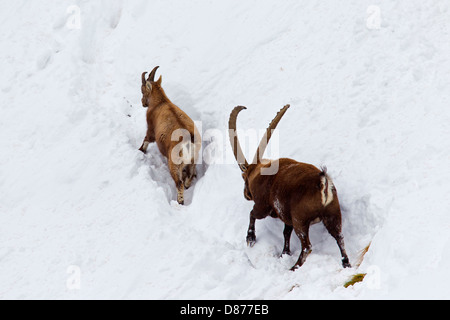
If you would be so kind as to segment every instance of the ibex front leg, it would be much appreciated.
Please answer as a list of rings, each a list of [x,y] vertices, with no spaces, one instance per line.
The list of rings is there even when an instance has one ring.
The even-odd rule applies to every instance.
[[[247,245],[251,247],[253,247],[256,242],[255,225],[256,218],[257,219],[263,219],[270,215],[271,209],[270,207],[262,207],[255,204],[250,214],[250,222],[247,235]]]
[[[145,138],[144,139],[142,146],[138,149],[144,153],[146,153],[148,148],[148,145],[153,142],[155,142],[155,139],[153,134],[148,130]]]

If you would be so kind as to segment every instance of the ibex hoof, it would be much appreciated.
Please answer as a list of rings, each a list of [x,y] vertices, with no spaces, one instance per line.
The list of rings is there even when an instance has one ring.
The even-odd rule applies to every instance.
[[[247,246],[252,247],[255,245],[256,241],[256,237],[251,235],[252,236],[247,236]]]
[[[291,271],[295,271],[300,268],[300,266],[296,264],[297,265],[295,265],[289,270]]]
[[[144,141],[142,145],[139,149],[139,151],[143,152],[145,155],[147,152],[147,148],[148,150],[149,143],[148,141]]]
[[[348,260],[348,258],[344,258],[342,261],[343,268],[350,268],[352,267]]]
[[[292,255],[290,251],[288,250],[283,250],[282,255],[281,253],[281,257],[283,257],[283,255],[287,255],[291,256]]]

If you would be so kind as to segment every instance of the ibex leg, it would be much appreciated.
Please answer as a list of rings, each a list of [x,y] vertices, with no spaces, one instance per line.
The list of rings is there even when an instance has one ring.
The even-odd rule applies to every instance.
[[[284,246],[283,250],[282,255],[286,254],[291,255],[290,248],[290,240],[293,229],[293,226],[290,226],[286,224],[283,232],[284,238]]]
[[[309,255],[312,252],[311,245],[309,238],[309,223],[305,223],[298,227],[295,226],[294,229],[301,242],[302,248],[302,250],[298,260],[294,266],[290,269],[293,271],[302,266]]]
[[[259,206],[255,204],[250,214],[250,222],[247,235],[247,245],[251,247],[253,247],[256,242],[255,225],[255,223],[256,219],[263,219],[267,217],[271,212],[271,208],[269,207],[265,207]]]

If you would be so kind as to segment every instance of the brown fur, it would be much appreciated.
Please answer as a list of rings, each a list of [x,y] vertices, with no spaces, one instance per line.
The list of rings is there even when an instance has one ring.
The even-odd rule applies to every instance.
[[[149,143],[156,142],[160,151],[168,160],[169,170],[177,189],[177,202],[184,205],[184,188],[188,189],[191,185],[193,179],[196,175],[196,169],[195,165],[201,146],[201,140],[200,135],[191,118],[168,99],[161,85],[162,80],[161,76],[158,81],[154,81],[154,76],[157,66],[150,75],[148,80],[145,80],[145,74],[142,75],[142,83],[141,90],[143,95],[142,100],[143,106],[147,108],[147,123],[148,127],[146,136],[140,150],[145,153]],[[174,148],[181,145],[179,145],[183,138],[172,142],[172,134],[178,129],[184,129],[190,135],[189,140],[193,143],[194,149],[191,153],[190,163],[178,163],[172,157]]]
[[[262,175],[260,171],[273,165],[273,161],[264,160],[248,165],[246,161],[240,165],[245,183],[244,196],[247,200],[254,201],[254,207],[250,214],[250,223],[247,235],[247,242],[250,247],[256,243],[255,226],[255,220],[270,216],[281,219],[285,224],[284,235],[285,241],[283,254],[290,254],[290,239],[293,229],[298,236],[302,245],[302,251],[298,260],[291,270],[294,270],[302,265],[311,251],[311,244],[309,238],[309,225],[322,221],[329,232],[336,240],[341,252],[343,267],[351,267],[345,251],[341,223],[341,214],[339,202],[336,190],[325,169],[321,170],[310,164],[301,163],[291,159],[278,159],[278,171],[272,175]],[[237,114],[235,111],[233,122],[230,116],[230,130],[235,130],[235,125]],[[268,128],[273,130],[287,108],[282,110],[280,117]],[[235,156],[241,152],[235,149]],[[262,147],[261,156],[265,152]],[[239,111],[244,109],[240,107]]]

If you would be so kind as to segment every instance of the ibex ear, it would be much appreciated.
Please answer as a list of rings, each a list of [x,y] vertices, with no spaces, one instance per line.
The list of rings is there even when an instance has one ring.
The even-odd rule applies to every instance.
[[[159,85],[161,85],[162,81],[162,76],[160,76],[156,83]]]
[[[146,86],[150,91],[152,89],[152,85],[151,85],[150,81],[146,81]]]

